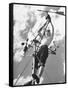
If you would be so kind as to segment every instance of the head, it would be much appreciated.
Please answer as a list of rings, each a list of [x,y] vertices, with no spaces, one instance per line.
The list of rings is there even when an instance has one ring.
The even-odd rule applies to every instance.
[[[46,37],[50,37],[51,35],[51,33],[49,29],[47,31],[46,29],[45,35]]]

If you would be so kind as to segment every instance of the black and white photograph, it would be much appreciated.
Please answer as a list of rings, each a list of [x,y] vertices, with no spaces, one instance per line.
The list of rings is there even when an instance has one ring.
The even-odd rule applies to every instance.
[[[12,60],[13,64],[12,66],[13,68],[13,86],[30,86],[39,85],[56,84],[64,84],[66,81],[66,24],[65,26],[66,20],[66,7],[64,6],[47,5],[31,4],[15,4],[17,3],[13,4],[13,15],[12,22],[13,20],[12,28],[13,32],[12,30],[13,41],[13,56]]]

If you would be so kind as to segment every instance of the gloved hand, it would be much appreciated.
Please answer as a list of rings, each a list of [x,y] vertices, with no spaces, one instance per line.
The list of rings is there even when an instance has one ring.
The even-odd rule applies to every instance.
[[[49,20],[49,22],[51,22],[51,18],[49,14],[47,14],[49,15],[45,18]]]
[[[27,45],[25,45],[24,50],[25,54],[28,49]]]
[[[28,50],[27,43],[28,42],[28,38],[27,38],[26,42],[22,42],[21,45],[26,46],[24,48],[24,52],[26,52]]]

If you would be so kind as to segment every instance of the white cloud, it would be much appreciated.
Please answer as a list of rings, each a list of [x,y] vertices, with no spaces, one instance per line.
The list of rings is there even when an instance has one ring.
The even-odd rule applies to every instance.
[[[29,40],[30,38],[29,42],[30,44],[30,42],[34,37],[35,36],[37,35],[37,32],[41,26],[42,26],[45,21],[45,19],[44,21],[45,17],[41,17],[41,12],[37,11],[39,9],[43,9],[41,10],[47,9],[43,6],[31,6],[19,5],[15,5],[14,8],[14,20],[16,20],[16,22],[14,26],[14,50],[18,48],[22,49],[21,48],[21,45],[20,45],[23,40],[20,35],[20,31],[22,30],[23,32],[27,26],[27,20],[29,20],[29,14],[28,14],[29,12],[31,16],[30,16],[32,21],[36,19],[36,22],[33,28],[28,31],[33,30],[31,31],[35,34],[34,35],[29,32],[28,35]],[[65,16],[58,15],[54,13],[49,13],[51,17],[52,22],[54,26],[54,31],[55,31],[53,40],[58,41],[58,42],[63,39],[63,38],[65,35]],[[19,61],[23,60],[21,59],[22,57],[20,56],[24,53],[22,52],[24,51],[18,50],[15,55],[14,57],[15,59],[13,60],[21,62]],[[65,11],[65,9],[64,8],[60,8],[59,11]],[[57,10],[54,10],[50,9],[50,10],[55,12]],[[51,44],[53,44],[52,42]],[[59,17],[56,17],[57,16]]]
[[[54,26],[54,36],[53,41],[56,40],[54,41],[60,42],[61,39],[62,41],[65,35],[65,16],[53,13],[49,13],[51,17],[52,22]],[[65,12],[65,8],[60,8],[58,11],[58,12],[61,11]],[[56,10],[55,10],[51,10],[49,11],[56,12]],[[51,44],[53,44],[52,42]]]
[[[15,20],[15,24],[14,24],[14,50],[17,50],[17,52],[15,53],[14,59],[16,62],[20,62],[22,60],[23,57],[22,56],[23,56],[23,49],[22,50],[20,50],[23,47],[21,46],[21,42],[25,40],[21,38],[21,36],[20,36],[20,31],[23,31],[23,33],[27,26],[27,22],[29,20],[29,14],[31,15],[30,17],[31,17],[31,21],[35,20],[35,18],[38,19],[38,22],[40,22],[40,20],[41,18],[38,17],[40,16],[40,13],[36,10],[40,8],[44,8],[44,7],[40,7],[40,6],[37,7],[37,6],[33,7],[33,6],[25,6],[25,5],[14,5],[14,20]],[[35,28],[33,30],[38,30],[36,29],[37,28],[37,25],[35,25]],[[29,36],[31,36],[30,38],[33,37],[29,34]],[[40,25],[37,22],[38,26]],[[39,19],[38,18],[39,18]],[[19,48],[19,49],[18,48]],[[18,49],[18,50],[17,49]]]

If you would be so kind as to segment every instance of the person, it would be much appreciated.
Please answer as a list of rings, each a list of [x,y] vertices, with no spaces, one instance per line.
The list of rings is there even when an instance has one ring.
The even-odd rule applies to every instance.
[[[50,24],[52,31],[52,34],[49,28],[48,30],[44,30],[44,33],[42,35],[39,36],[42,38],[41,40],[40,48],[36,55],[34,56],[34,59],[33,59],[33,71],[32,71],[32,77],[33,77],[33,79],[35,79],[38,85],[40,81],[40,78],[42,75],[43,74],[44,68],[45,67],[45,64],[48,57],[48,47],[50,44],[52,40],[54,35],[54,27],[53,24],[52,24],[51,19],[49,15],[46,18],[49,21],[49,24]],[[44,29],[46,29],[44,28]],[[34,83],[34,82],[33,83]]]
[[[44,24],[40,29],[39,29],[37,38],[34,38],[36,39],[31,41],[33,42],[34,40],[35,44],[37,41],[39,44],[39,49],[38,49],[36,54],[33,54],[33,58],[34,56],[33,61],[32,73],[33,83],[32,81],[33,85],[35,83],[34,80],[35,80],[38,85],[40,81],[40,77],[42,76],[44,69],[46,61],[48,57],[48,47],[50,44],[53,38],[54,34],[54,27],[52,23],[50,15],[48,14],[45,21],[47,22],[45,23]],[[25,46],[24,50],[25,54],[27,50],[28,51],[29,46],[32,46],[29,44]],[[50,23],[50,30],[48,26],[48,29],[47,27]],[[28,40],[27,44],[29,42],[29,38]],[[29,34],[29,36],[30,36],[30,35]],[[31,39],[31,38],[30,37],[30,39]],[[39,43],[40,42],[42,43]]]

